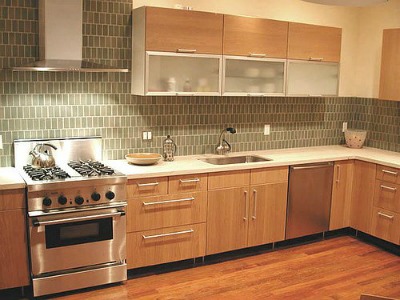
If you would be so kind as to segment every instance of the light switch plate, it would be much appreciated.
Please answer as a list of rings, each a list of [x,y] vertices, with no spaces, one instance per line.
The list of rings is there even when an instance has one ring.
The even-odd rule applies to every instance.
[[[0,150],[4,149],[3,148],[2,134],[1,136],[0,134]]]
[[[343,122],[342,128],[342,132],[344,132],[348,129],[347,128],[348,123],[347,122]]]
[[[270,125],[269,124],[265,124],[264,127],[264,135],[270,135]]]

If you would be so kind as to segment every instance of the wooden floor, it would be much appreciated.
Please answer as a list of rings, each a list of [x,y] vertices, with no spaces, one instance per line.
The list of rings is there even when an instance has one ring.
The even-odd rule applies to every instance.
[[[133,278],[122,284],[63,295],[55,298],[61,300],[93,299],[100,300],[129,299],[306,299],[359,299],[361,293],[374,294],[391,297],[400,298],[400,257],[348,236],[343,236],[322,241],[217,263],[208,263],[194,268]]]

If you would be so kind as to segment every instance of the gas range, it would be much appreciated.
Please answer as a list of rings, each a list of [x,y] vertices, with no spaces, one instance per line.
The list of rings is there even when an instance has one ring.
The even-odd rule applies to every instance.
[[[34,297],[98,285],[127,280],[126,251],[126,176],[102,163],[102,137],[85,138],[18,140],[14,141],[15,166],[27,184],[26,194],[28,213],[29,241],[31,269]],[[32,159],[38,157],[39,152],[43,155],[41,161]]]

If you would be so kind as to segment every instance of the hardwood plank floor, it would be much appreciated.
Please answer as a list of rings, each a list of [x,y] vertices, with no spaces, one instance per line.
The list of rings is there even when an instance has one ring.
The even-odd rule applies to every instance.
[[[373,294],[390,297],[400,298],[400,257],[348,236],[342,236],[322,241],[217,263],[207,264],[198,267],[140,277],[128,280],[125,284],[115,285],[103,288],[92,289],[77,293],[71,293],[55,298],[60,300],[93,299],[99,300],[126,299],[359,299],[361,293]]]

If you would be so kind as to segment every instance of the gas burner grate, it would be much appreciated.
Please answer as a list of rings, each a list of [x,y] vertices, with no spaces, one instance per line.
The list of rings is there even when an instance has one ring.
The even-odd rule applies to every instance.
[[[23,167],[24,170],[32,180],[37,181],[49,180],[60,179],[70,178],[71,176],[66,172],[59,167],[55,166],[56,167],[44,168],[36,168],[31,165],[27,165]]]
[[[95,176],[108,175],[112,175],[115,173],[113,169],[109,167],[104,165],[103,163],[96,161],[86,160],[88,161],[71,161],[67,164],[81,175],[84,176]]]

